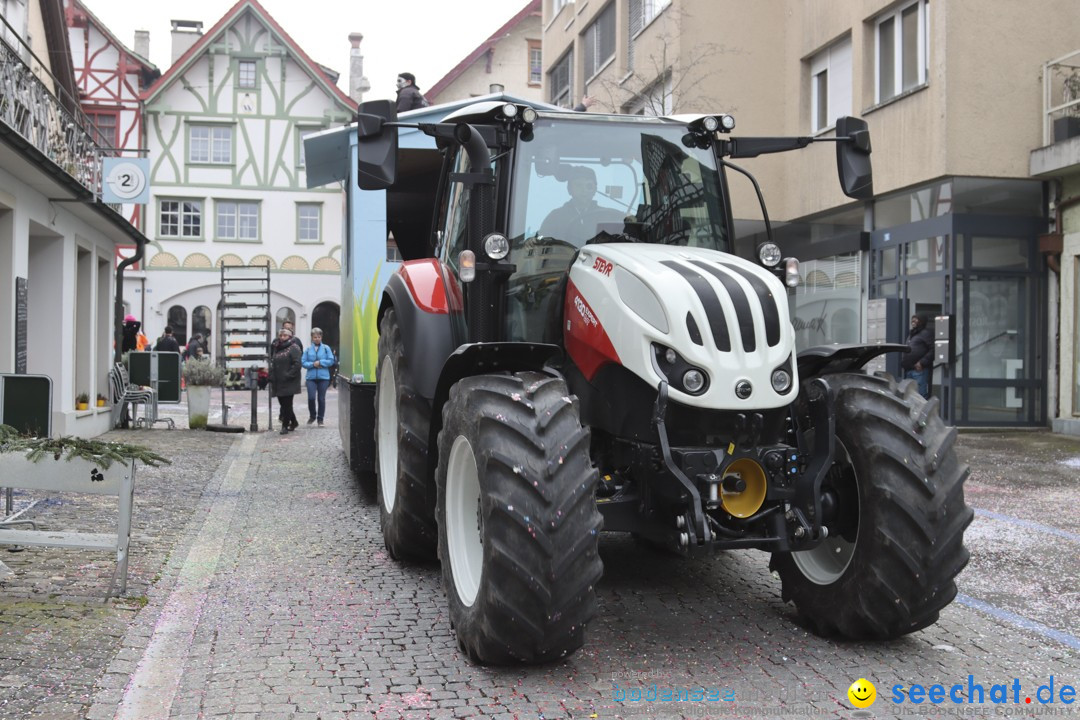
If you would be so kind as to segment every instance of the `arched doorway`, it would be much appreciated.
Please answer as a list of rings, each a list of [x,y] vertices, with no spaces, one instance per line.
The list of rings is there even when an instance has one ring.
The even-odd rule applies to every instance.
[[[167,324],[172,327],[174,336],[179,344],[184,347],[187,343],[187,309],[179,305],[175,305],[169,308],[167,316]]]
[[[319,327],[323,332],[323,341],[333,349],[336,355],[340,357],[339,337],[340,339],[339,325],[340,309],[337,303],[330,301],[326,301],[316,305],[312,313],[312,327]]]

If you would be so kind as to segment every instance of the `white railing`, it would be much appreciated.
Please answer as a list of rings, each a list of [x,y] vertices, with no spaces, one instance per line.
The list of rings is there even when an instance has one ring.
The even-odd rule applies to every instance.
[[[96,129],[81,110],[78,100],[71,97],[1,16],[4,32],[0,34],[0,121],[84,186],[100,200],[102,156],[108,153],[94,140]],[[8,43],[13,39],[22,45],[21,51]],[[24,57],[30,58],[35,65],[28,65]]]
[[[1049,145],[1080,133],[1080,49],[1060,58],[1046,63],[1043,70],[1044,98],[1044,145]]]

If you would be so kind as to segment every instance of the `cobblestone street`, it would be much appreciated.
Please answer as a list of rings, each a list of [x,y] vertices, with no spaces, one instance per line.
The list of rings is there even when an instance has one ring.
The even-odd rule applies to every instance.
[[[102,602],[115,565],[109,553],[35,548],[0,555],[15,574],[0,581],[0,719],[152,718],[428,718],[490,716],[512,718],[780,717],[790,715],[853,716],[846,689],[861,676],[877,685],[878,701],[865,712],[871,717],[981,709],[988,716],[1080,715],[1080,705],[1039,704],[1035,689],[1054,681],[1053,694],[1080,683],[1080,518],[1077,514],[1080,441],[1043,432],[963,434],[960,455],[973,466],[966,497],[977,513],[967,537],[973,560],[959,579],[961,595],[932,627],[892,643],[838,643],[817,638],[798,626],[792,606],[782,604],[764,552],[728,552],[695,562],[655,552],[619,535],[601,538],[604,577],[598,588],[599,608],[583,649],[565,661],[533,668],[489,669],[472,666],[460,655],[447,618],[438,565],[399,565],[384,551],[376,505],[359,490],[346,464],[336,426],[337,396],[331,391],[326,427],[304,425],[288,437],[272,433],[222,434],[182,430],[115,431],[104,437],[145,445],[173,460],[171,466],[138,469],[128,590],[125,597]],[[113,520],[116,504],[79,497],[34,497],[40,501],[26,513],[48,528],[90,529]],[[988,692],[985,706],[893,704],[893,686],[969,684],[969,675]],[[653,684],[659,690],[715,689],[730,700],[666,703],[647,699]],[[243,393],[232,393],[231,424],[248,426]],[[991,685],[1009,685],[1009,705],[990,704]],[[1011,700],[1014,678],[1022,687],[1016,704]]]

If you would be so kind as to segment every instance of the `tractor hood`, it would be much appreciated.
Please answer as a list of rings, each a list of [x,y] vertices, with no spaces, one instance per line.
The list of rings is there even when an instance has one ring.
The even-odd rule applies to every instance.
[[[689,405],[714,409],[751,410],[774,408],[789,404],[799,392],[794,357],[795,335],[790,320],[785,286],[767,270],[735,256],[702,248],[629,243],[588,245],[581,249],[572,267],[565,310],[567,350],[587,375],[597,367],[592,348],[604,346],[606,358],[624,365],[655,388],[662,379],[669,382],[671,399]],[[706,375],[705,387],[697,390],[683,381],[688,370],[701,369]],[[777,370],[786,370],[789,383],[773,386]],[[672,363],[667,348],[675,351],[677,359]]]

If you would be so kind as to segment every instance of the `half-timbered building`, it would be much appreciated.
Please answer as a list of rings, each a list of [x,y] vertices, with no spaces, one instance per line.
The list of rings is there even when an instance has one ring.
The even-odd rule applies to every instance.
[[[210,337],[212,353],[219,354],[220,267],[224,265],[270,265],[272,304],[277,323],[292,319],[302,339],[313,325],[323,328],[326,342],[335,347],[339,312],[336,276],[340,269],[344,195],[340,187],[306,189],[303,136],[352,121],[356,106],[335,84],[337,77],[310,57],[256,0],[240,0],[205,34],[181,39],[193,43],[143,95],[146,143],[149,152],[151,193],[146,232],[151,240],[146,264],[144,325],[151,338],[169,324],[182,342],[197,332]]]

